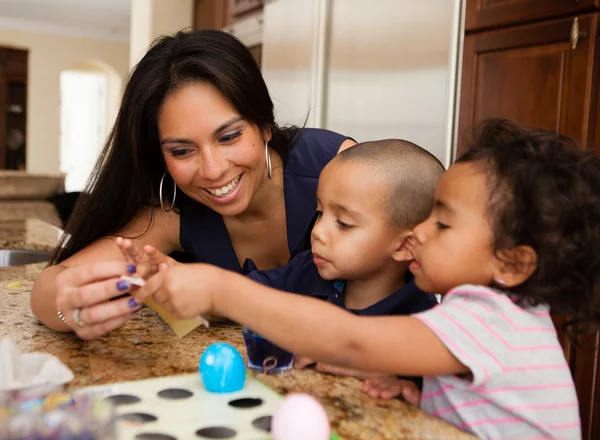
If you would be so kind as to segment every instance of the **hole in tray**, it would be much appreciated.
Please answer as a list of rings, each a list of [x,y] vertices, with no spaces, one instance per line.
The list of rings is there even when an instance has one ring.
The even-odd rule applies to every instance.
[[[239,398],[241,399],[236,399],[229,402],[229,405],[238,408],[250,408],[257,407],[263,404],[263,400],[259,398]]]
[[[235,430],[225,427],[206,427],[208,428],[203,428],[196,431],[196,436],[212,439],[226,439],[234,437],[237,434]]]
[[[270,432],[271,428],[271,423],[272,417],[270,416],[264,416],[256,419],[252,421],[252,425],[258,429],[268,432]]]
[[[137,403],[141,401],[142,400],[138,397],[133,395],[120,394],[107,397],[106,400],[107,400],[111,402],[115,405],[124,405]]]
[[[193,394],[191,391],[184,389],[178,389],[172,388],[174,389],[165,389],[158,392],[158,396],[162,398],[175,400],[178,399],[184,399],[193,396]]]
[[[178,440],[174,437],[169,435],[158,433],[140,433],[135,436],[135,440]]]
[[[159,419],[155,416],[150,414],[144,413],[126,413],[119,416],[118,418],[129,422],[138,423],[144,423],[153,422]]]

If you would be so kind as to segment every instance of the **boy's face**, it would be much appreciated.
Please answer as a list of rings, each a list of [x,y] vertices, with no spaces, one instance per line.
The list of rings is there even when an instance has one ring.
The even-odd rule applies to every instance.
[[[398,251],[409,232],[393,226],[386,208],[390,190],[385,178],[377,175],[373,167],[362,165],[355,161],[335,160],[325,167],[320,176],[317,194],[317,211],[320,213],[312,231],[311,238],[314,261],[322,278],[330,280],[339,279],[367,279],[383,271],[389,266],[398,264]]]
[[[415,259],[409,268],[415,276],[416,285],[422,290],[434,293],[443,293],[462,284],[489,285],[494,281],[494,266],[497,261],[493,253],[493,233],[487,216],[488,186],[485,174],[471,163],[460,163],[452,166],[441,178],[436,188],[433,211],[429,218],[414,228],[414,237],[411,238],[409,247]]]

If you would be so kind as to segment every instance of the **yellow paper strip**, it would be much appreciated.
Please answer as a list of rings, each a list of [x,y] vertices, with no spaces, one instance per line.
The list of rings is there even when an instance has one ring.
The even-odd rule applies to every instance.
[[[200,325],[204,325],[207,329],[209,326],[209,322],[204,318],[199,315],[195,317],[186,319],[176,319],[162,306],[156,303],[152,298],[148,298],[144,303],[147,305],[159,314],[163,320],[167,323],[179,338],[183,337],[192,331]],[[123,276],[120,278],[127,281],[131,284],[142,287],[146,282],[141,278],[127,276]]]
[[[203,323],[200,317],[196,317],[187,319],[180,319],[180,320],[173,318],[169,312],[165,310],[162,306],[156,303],[150,298],[145,301],[146,306],[147,305],[157,312],[161,317],[172,329],[179,338],[185,336]]]

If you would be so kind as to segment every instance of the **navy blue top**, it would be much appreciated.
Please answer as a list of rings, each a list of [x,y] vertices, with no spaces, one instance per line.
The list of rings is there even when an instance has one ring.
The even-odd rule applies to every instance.
[[[413,277],[408,273],[406,284],[394,293],[374,304],[362,310],[346,309],[343,292],[345,281],[329,281],[321,278],[313,261],[312,251],[306,251],[294,257],[285,267],[266,270],[255,270],[249,273],[248,277],[262,284],[289,292],[316,297],[330,302],[358,315],[369,316],[392,315],[409,315],[427,310],[438,304],[435,296],[422,291],[415,285]],[[249,269],[256,269],[252,262],[248,260]]]
[[[365,316],[396,315],[408,315],[427,310],[438,304],[434,295],[426,293],[418,289],[410,272],[407,273],[406,284],[394,293],[374,304],[362,310],[349,309],[345,307],[343,293],[345,282],[341,280],[329,281],[321,278],[313,261],[312,251],[308,250],[296,256],[285,267],[259,271],[250,259],[246,261],[246,265],[252,272],[248,273],[247,277],[265,285],[289,292],[321,298],[339,306],[355,314]],[[408,376],[398,376],[396,377],[414,382],[418,388],[422,390],[422,377]]]
[[[288,245],[291,259],[296,255],[310,248],[308,237],[316,211],[316,195],[318,178],[322,170],[337,153],[342,143],[349,138],[327,130],[306,128],[301,130],[297,140],[290,153],[284,168],[284,190]],[[240,265],[221,215],[200,203],[191,203],[180,207],[180,244],[187,254],[196,262],[206,262],[233,271],[242,272]]]

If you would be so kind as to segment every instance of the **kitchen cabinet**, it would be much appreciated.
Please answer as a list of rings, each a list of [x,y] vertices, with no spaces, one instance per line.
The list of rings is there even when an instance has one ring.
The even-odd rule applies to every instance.
[[[469,31],[493,27],[503,26],[568,15],[577,13],[581,14],[594,9],[600,6],[600,0],[468,0],[466,5],[465,20],[465,29]]]
[[[600,0],[467,0],[465,32],[460,93],[457,155],[467,150],[471,127],[478,122],[490,118],[508,118],[530,127],[557,130],[578,140],[583,148],[591,148],[600,153],[600,114],[598,110],[600,63],[600,48],[598,32],[600,17]],[[583,438],[589,440],[600,439],[600,369],[599,360],[600,332],[577,335],[575,344],[561,328],[568,318],[554,314],[553,319],[574,379],[579,399]]]
[[[194,5],[194,30],[207,29],[212,29],[223,30],[230,33],[235,36],[247,46],[251,52],[254,59],[260,68],[262,60],[262,19],[264,4],[264,0],[195,0]]]
[[[231,25],[252,15],[261,13],[264,7],[264,0],[195,0],[194,5],[194,29],[214,29],[221,30]]]
[[[596,91],[598,61],[595,57],[598,22],[598,13],[584,15],[466,35],[464,40],[459,127],[459,154],[465,150],[469,127],[475,122],[494,117],[505,117],[516,120],[525,125],[556,130],[573,137],[587,145],[595,143],[595,127],[594,118],[598,95]],[[571,36],[573,29],[578,29],[579,35],[577,42]]]
[[[231,24],[230,7],[230,2],[221,0],[194,0],[194,11],[193,26],[195,30],[204,29],[211,29],[220,30]]]
[[[0,48],[0,169],[7,169],[24,170],[26,165],[26,134],[27,112],[27,89],[28,51],[11,48]]]

